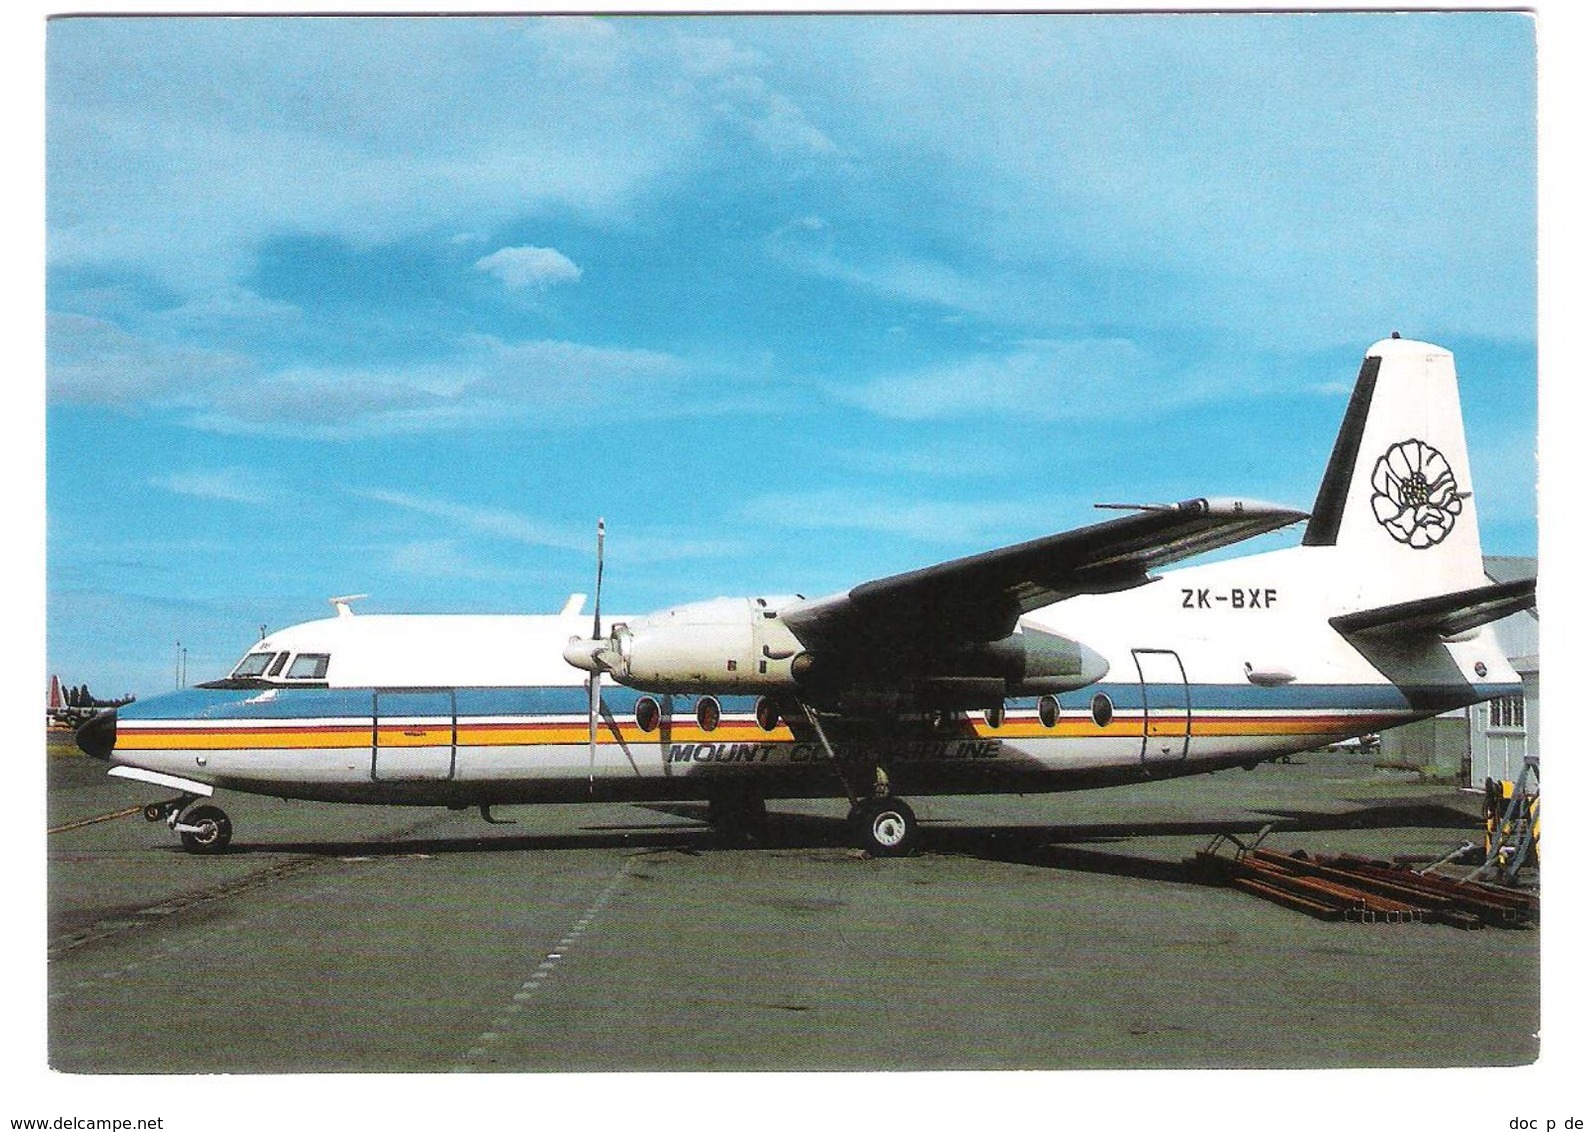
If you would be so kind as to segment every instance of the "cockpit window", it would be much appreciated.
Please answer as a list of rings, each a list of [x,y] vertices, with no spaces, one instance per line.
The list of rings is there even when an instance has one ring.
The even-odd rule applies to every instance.
[[[258,652],[248,654],[238,665],[232,673],[233,678],[249,678],[262,676],[277,654],[270,652]]]
[[[329,654],[301,653],[296,656],[287,672],[288,679],[325,679],[330,659]]]
[[[271,677],[276,677],[281,673],[288,659],[289,655],[286,651],[278,654],[267,675]]]

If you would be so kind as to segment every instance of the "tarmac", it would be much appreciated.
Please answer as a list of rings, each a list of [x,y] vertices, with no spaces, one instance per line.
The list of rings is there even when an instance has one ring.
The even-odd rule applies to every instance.
[[[1539,1052],[1539,932],[1318,921],[1238,891],[1198,884],[1182,863],[1220,832],[1247,838],[1272,823],[1271,848],[1435,859],[1481,834],[1477,796],[1376,767],[1365,753],[1322,752],[1277,765],[1088,793],[913,799],[923,827],[923,852],[905,859],[872,859],[847,846],[843,802],[773,802],[766,841],[728,846],[703,824],[703,806],[557,805],[497,809],[495,826],[470,813],[218,797],[235,824],[231,850],[210,858],[181,852],[171,831],[128,808],[164,796],[104,775],[105,766],[52,745],[49,761],[49,1063],[72,1074],[986,1069],[1503,1066],[1531,1063]]]

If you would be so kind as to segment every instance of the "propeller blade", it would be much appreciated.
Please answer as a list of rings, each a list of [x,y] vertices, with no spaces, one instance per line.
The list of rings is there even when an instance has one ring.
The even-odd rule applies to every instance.
[[[596,575],[592,640],[598,640],[601,636],[601,629],[600,624],[605,528],[604,520],[600,517],[597,524],[597,536]]]
[[[598,718],[601,708],[601,686],[602,672],[594,670],[588,678],[589,704],[589,795],[593,791],[595,783],[595,765],[598,724]]]
[[[594,649],[592,653],[593,666],[588,679],[589,705],[589,795],[593,792],[595,785],[595,767],[598,723],[601,701],[602,662],[599,658],[599,650]],[[601,604],[605,527],[604,520],[600,517],[597,524],[596,553],[596,574],[592,639],[595,643],[601,639]]]

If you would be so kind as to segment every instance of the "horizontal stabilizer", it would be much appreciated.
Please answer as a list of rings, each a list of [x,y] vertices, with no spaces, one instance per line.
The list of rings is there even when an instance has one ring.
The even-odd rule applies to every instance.
[[[1457,635],[1534,606],[1536,602],[1536,578],[1496,584],[1330,617],[1330,624],[1343,635],[1372,634],[1412,638]]]

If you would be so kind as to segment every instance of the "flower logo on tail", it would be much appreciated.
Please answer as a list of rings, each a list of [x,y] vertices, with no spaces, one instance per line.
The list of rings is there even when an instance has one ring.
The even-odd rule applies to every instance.
[[[1374,491],[1371,502],[1374,515],[1394,539],[1415,549],[1423,549],[1439,544],[1447,537],[1461,511],[1465,494],[1458,491],[1454,475],[1443,455],[1432,446],[1414,438],[1392,445],[1376,464],[1370,477]]]

